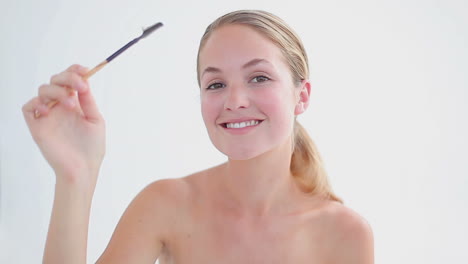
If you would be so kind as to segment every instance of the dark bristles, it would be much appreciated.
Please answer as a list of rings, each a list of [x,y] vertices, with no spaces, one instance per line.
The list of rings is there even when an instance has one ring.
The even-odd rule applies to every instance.
[[[121,48],[113,54],[106,59],[107,63],[111,61],[127,49],[136,43],[141,39],[147,36],[163,25],[161,22],[158,23],[144,30],[142,35],[134,39]]]
[[[146,37],[159,28],[163,26],[163,23],[159,22],[155,24],[144,30],[140,38],[144,38]]]

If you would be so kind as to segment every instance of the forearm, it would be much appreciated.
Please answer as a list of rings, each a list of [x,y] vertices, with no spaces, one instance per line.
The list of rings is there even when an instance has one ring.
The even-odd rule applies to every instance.
[[[66,177],[57,177],[57,182],[55,188],[55,194],[52,212],[43,260],[43,263],[50,264],[54,263],[81,264],[86,263],[88,230],[89,222],[89,218],[91,203],[94,190],[94,184],[86,184],[61,180]]]

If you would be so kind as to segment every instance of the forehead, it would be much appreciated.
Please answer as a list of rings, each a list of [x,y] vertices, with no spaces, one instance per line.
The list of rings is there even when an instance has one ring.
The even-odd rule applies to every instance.
[[[222,66],[227,63],[233,65],[242,64],[254,58],[258,58],[265,59],[273,63],[283,63],[283,56],[280,49],[268,38],[249,26],[235,24],[233,25],[225,25],[218,28],[213,31],[205,43],[200,52],[199,61],[200,69],[202,70],[207,66]]]

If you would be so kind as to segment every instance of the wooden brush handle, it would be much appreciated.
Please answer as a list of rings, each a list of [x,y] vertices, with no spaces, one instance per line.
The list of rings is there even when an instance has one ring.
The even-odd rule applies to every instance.
[[[105,60],[86,73],[84,77],[82,77],[86,80],[89,78],[101,69],[108,63],[107,60]],[[58,102],[59,101],[54,100],[47,103],[47,106],[49,109],[55,106]],[[40,113],[36,110],[34,114],[35,118],[36,118],[40,117]],[[74,89],[73,91],[70,87],[69,90],[72,95],[73,93],[74,95]]]
[[[89,71],[85,74],[84,79],[87,80],[89,78],[101,69],[108,63],[106,59],[105,61],[102,62]]]

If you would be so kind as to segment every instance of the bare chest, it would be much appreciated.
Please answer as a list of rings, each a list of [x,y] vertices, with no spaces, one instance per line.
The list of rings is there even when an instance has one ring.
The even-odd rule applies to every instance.
[[[304,263],[316,263],[310,260],[317,260],[317,263],[323,263],[324,255],[319,242],[321,238],[319,233],[311,231],[303,219],[296,216],[284,216],[266,220],[238,219],[215,215],[205,216],[199,215],[194,217],[189,217],[190,221],[180,221],[178,227],[172,233],[171,238],[167,241],[163,255],[160,259],[160,264],[177,264],[235,263],[258,264],[265,263],[272,264],[295,263],[299,264]]]

